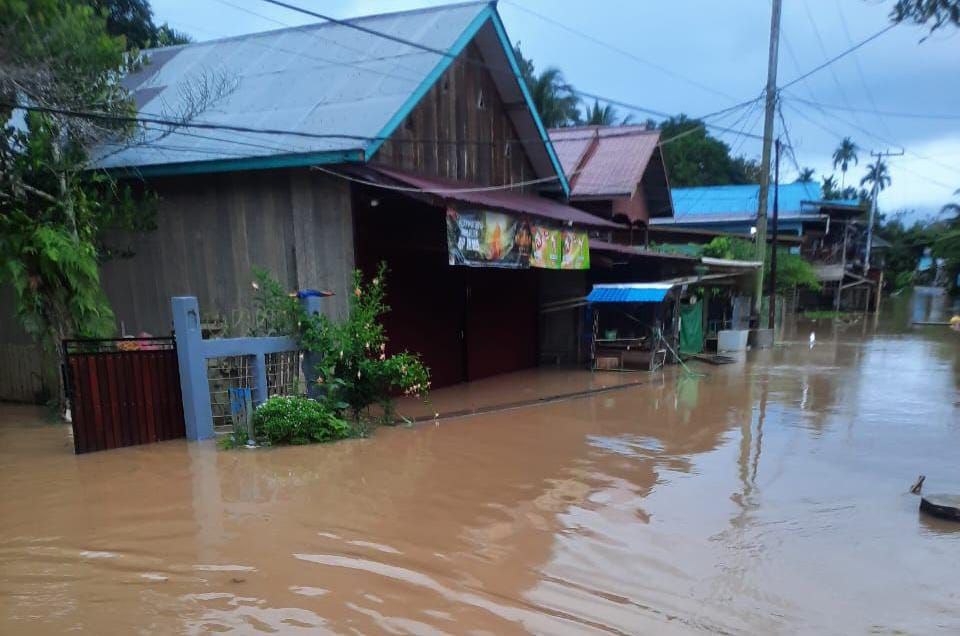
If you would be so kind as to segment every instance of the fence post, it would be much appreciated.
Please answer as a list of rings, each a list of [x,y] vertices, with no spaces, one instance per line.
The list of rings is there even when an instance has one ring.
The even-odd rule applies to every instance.
[[[320,354],[311,352],[302,352],[301,368],[305,381],[306,385],[305,389],[308,396],[313,399],[318,399],[322,397],[323,392],[317,382],[318,375],[316,368],[322,361],[322,357]],[[314,316],[321,314],[321,307],[322,297],[316,294],[300,293],[300,301],[302,306],[307,315]]]
[[[171,304],[175,334],[184,417],[187,439],[193,441],[212,438],[214,433],[209,388],[206,369],[206,361],[202,353],[202,333],[198,303],[196,297],[172,297]]]
[[[265,359],[265,353],[259,352],[252,355],[252,377],[254,384],[252,395],[253,404],[254,408],[267,400],[268,396],[268,384]]]

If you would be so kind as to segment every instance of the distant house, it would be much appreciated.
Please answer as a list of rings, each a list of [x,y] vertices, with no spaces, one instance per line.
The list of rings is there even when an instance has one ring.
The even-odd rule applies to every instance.
[[[351,291],[350,276],[355,266],[371,273],[382,260],[389,265],[387,331],[391,347],[422,353],[437,386],[532,366],[538,361],[540,285],[546,276],[554,285],[582,278],[582,272],[523,268],[450,266],[448,223],[467,214],[495,213],[520,228],[541,227],[556,237],[574,235],[585,247],[588,233],[623,226],[565,204],[571,188],[555,150],[537,114],[494,3],[473,2],[350,20],[351,25],[325,23],[146,51],[150,63],[125,80],[142,114],[166,118],[186,115],[191,123],[224,124],[251,130],[222,130],[146,125],[136,145],[106,146],[98,153],[98,167],[133,180],[145,180],[160,197],[156,231],[127,239],[136,256],[104,264],[102,281],[121,327],[128,333],[170,331],[170,297],[197,295],[205,319],[217,318],[232,328],[245,322],[252,309],[250,275],[253,265],[268,268],[287,289],[312,288],[333,290],[324,308],[332,316],[344,316]],[[0,344],[26,349],[30,342],[7,313],[0,315]],[[482,258],[499,258],[500,243]],[[0,347],[0,366],[6,366],[6,347]],[[516,240],[513,246],[528,250],[529,241]]]
[[[727,185],[671,189],[675,214],[672,218],[652,219],[651,225],[683,229],[698,229],[739,234],[750,234],[756,223],[759,200],[759,185]],[[861,215],[864,211],[857,200],[825,200],[819,185],[812,182],[804,183],[798,182],[779,185],[778,205],[779,231],[785,234],[803,235],[805,230],[824,227],[829,219]],[[773,189],[768,194],[768,228],[773,206]]]
[[[549,135],[570,185],[570,202],[577,207],[606,218],[636,225],[645,225],[653,218],[671,218],[674,213],[666,171],[659,142],[660,131],[647,130],[645,126],[627,125],[623,126],[587,126],[551,129]]]
[[[866,242],[866,207],[857,200],[826,200],[818,183],[796,183],[779,185],[778,202],[778,235],[788,239],[785,243],[812,263],[825,289],[821,294],[803,293],[800,297],[801,305],[847,306],[861,308],[868,304],[882,278],[875,266],[881,263],[886,244],[876,236],[872,245],[871,272],[864,272],[864,253]],[[681,232],[715,232],[749,236],[755,231],[759,194],[759,185],[735,185],[689,188],[676,188],[672,190],[675,212],[674,218],[652,219],[652,228]],[[771,230],[773,206],[773,190],[769,192],[767,229]]]

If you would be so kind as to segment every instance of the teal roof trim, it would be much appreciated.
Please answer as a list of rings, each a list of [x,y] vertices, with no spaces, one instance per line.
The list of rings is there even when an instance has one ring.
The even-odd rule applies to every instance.
[[[570,186],[563,168],[559,160],[549,136],[543,124],[522,74],[512,46],[497,12],[492,9],[491,14],[493,25],[506,54],[512,70],[518,83],[541,138],[546,148],[557,175],[565,196],[570,197]]]
[[[305,167],[321,164],[333,164],[349,162],[362,162],[365,154],[360,150],[341,150],[304,154],[278,155],[271,156],[179,163],[161,164],[150,166],[114,168],[106,170],[117,176],[137,176],[142,177],[173,176],[251,170],[287,168],[292,167]]]
[[[379,149],[395,131],[442,75],[452,64],[455,57],[462,52],[493,13],[492,7],[488,6],[481,11],[471,22],[450,48],[433,69],[379,132],[376,139],[367,147],[367,157],[373,157]]]

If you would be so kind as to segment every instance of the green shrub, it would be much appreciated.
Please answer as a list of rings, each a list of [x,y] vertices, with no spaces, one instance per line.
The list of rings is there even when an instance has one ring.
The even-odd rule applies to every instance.
[[[337,440],[350,437],[353,431],[349,423],[342,419],[326,403],[299,396],[274,396],[256,408],[253,414],[254,431],[258,442],[273,445],[296,445]]]
[[[375,404],[382,407],[386,421],[392,417],[392,396],[397,393],[425,396],[430,387],[429,372],[416,354],[408,352],[386,355],[387,339],[380,319],[389,309],[385,302],[385,285],[386,267],[382,263],[376,276],[366,285],[359,271],[355,270],[348,317],[343,322],[335,323],[322,316],[304,317],[300,339],[303,350],[322,354],[322,361],[318,367],[319,381],[325,387],[331,404],[337,409],[350,408],[358,421],[362,412]]]

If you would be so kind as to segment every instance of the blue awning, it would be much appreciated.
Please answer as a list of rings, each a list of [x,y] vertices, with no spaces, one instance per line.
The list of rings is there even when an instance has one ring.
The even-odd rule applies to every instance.
[[[629,283],[627,284],[605,284],[595,285],[587,297],[587,302],[623,303],[662,302],[673,285],[662,283]]]

